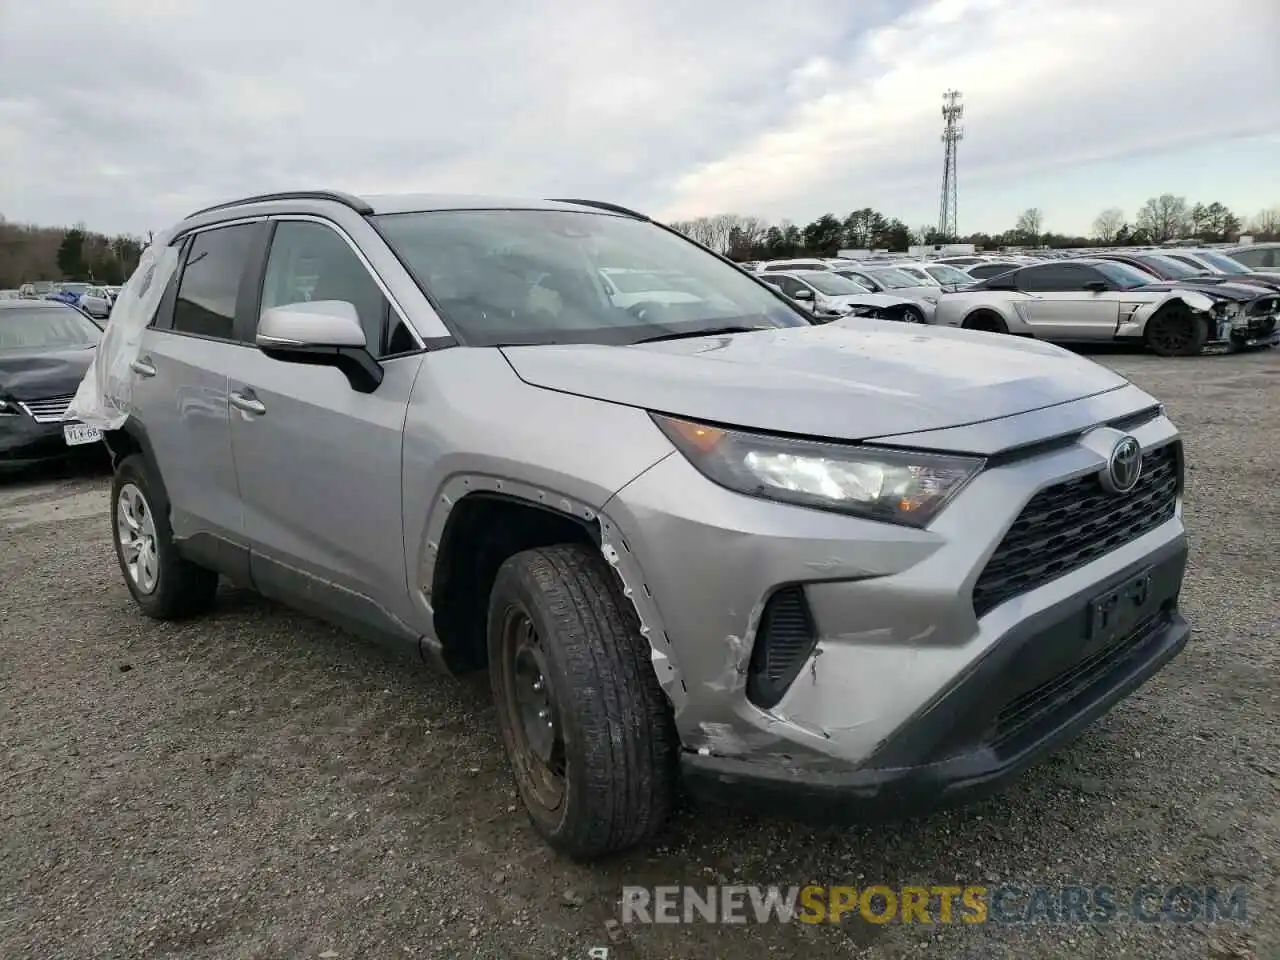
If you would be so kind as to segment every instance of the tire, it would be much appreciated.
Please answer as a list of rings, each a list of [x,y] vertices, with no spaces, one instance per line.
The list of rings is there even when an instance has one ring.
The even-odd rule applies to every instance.
[[[578,860],[588,860],[644,843],[656,835],[674,806],[678,777],[678,743],[669,706],[653,670],[648,642],[639,634],[638,623],[609,568],[592,547],[566,544],[525,551],[511,557],[500,566],[491,595],[488,616],[488,646],[490,681],[503,738],[516,785],[535,829],[556,850]]]
[[[925,324],[926,320],[922,310],[917,307],[911,306],[904,306],[902,309],[903,322],[914,324]]]
[[[1007,323],[995,312],[988,310],[978,310],[966,317],[961,326],[965,329],[1004,334],[1009,334]]]
[[[127,586],[136,603],[146,615],[160,620],[180,619],[204,613],[213,606],[218,584],[218,574],[182,558],[174,544],[167,509],[153,507],[160,502],[143,456],[136,454],[123,459],[114,473],[111,494],[112,535],[118,561]],[[137,555],[136,563],[128,558]]]
[[[1147,348],[1161,357],[1180,357],[1199,356],[1209,336],[1208,323],[1202,318],[1195,316],[1185,304],[1175,302],[1164,307],[1148,320],[1144,330],[1144,338]]]

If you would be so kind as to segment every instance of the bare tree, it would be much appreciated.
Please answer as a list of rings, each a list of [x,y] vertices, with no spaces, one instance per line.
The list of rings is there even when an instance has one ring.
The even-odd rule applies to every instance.
[[[1280,233],[1280,206],[1275,206],[1262,210],[1251,221],[1250,228],[1257,233],[1269,235]]]
[[[1120,233],[1125,224],[1125,216],[1122,208],[1112,207],[1102,211],[1095,220],[1093,224],[1093,237],[1104,244],[1112,244]]]
[[[1043,212],[1038,208],[1028,208],[1019,215],[1015,227],[1017,233],[1029,239],[1034,243],[1040,235],[1043,224]]]
[[[1158,243],[1183,237],[1190,227],[1190,213],[1186,199],[1170,194],[1165,194],[1148,199],[1139,210],[1136,225]]]

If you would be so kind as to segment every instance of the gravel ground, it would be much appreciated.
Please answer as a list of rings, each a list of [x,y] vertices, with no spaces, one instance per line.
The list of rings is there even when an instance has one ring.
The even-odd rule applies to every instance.
[[[7,958],[152,957],[215,958],[588,957],[593,946],[608,946],[610,958],[889,957],[1279,957],[1280,937],[1272,902],[1280,853],[1280,727],[1276,726],[1280,440],[1279,352],[1178,362],[1125,354],[1099,357],[1166,401],[1189,446],[1188,520],[1194,551],[1183,607],[1197,629],[1185,654],[1063,753],[1031,771],[1006,794],[962,811],[875,830],[818,830],[709,811],[681,813],[663,846],[602,865],[576,866],[549,855],[516,808],[484,682],[452,683],[246,593],[227,591],[213,617],[185,625],[155,624],[134,612],[109,544],[106,477],[101,471],[43,472],[0,481],[0,956]],[[709,883],[1062,883],[1249,885],[1248,924],[881,926],[855,919],[840,926],[614,926],[622,884]]]

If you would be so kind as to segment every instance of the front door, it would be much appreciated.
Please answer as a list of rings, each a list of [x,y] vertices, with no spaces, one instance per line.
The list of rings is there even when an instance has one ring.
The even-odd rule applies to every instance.
[[[1119,305],[1116,293],[1109,291],[1069,291],[1065,292],[1048,292],[1037,294],[1038,299],[1026,301],[1028,313],[1028,324],[1037,337],[1047,340],[1098,340],[1109,341],[1115,337],[1119,319]]]
[[[263,223],[227,226],[198,233],[190,239],[172,291],[164,295],[154,324],[143,333],[130,402],[140,413],[170,501],[170,522],[177,539],[208,533],[231,542],[239,539],[243,525],[231,444],[228,398],[229,376],[255,351],[235,338],[235,320],[246,265],[255,239]]]
[[[382,360],[386,378],[372,394],[357,393],[337,368],[283,362],[252,349],[230,377],[231,435],[254,582],[262,592],[292,601],[307,600],[338,620],[376,628],[387,615],[402,622],[410,620],[401,505],[401,447],[407,404],[422,358],[406,328],[388,322],[395,315],[370,272],[337,230],[319,222],[282,220],[275,226],[262,289],[261,309],[311,300],[345,300],[357,308],[371,353]]]

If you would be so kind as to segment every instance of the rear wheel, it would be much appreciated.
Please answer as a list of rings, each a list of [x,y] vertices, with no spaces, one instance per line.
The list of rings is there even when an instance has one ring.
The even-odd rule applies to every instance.
[[[592,548],[568,544],[525,551],[510,558],[499,569],[491,595],[488,619],[489,675],[503,739],[519,793],[536,829],[555,849],[582,860],[646,842],[661,826],[675,802],[677,743],[670,711],[651,664],[649,646],[607,566]]]
[[[159,619],[176,619],[201,613],[213,606],[218,582],[217,573],[192,563],[181,556],[173,542],[167,511],[155,508],[158,500],[143,457],[135,454],[124,459],[116,469],[112,483],[111,512],[114,545],[126,585],[137,604],[147,615]]]
[[[995,312],[988,310],[978,310],[966,317],[962,325],[966,329],[1005,334],[1009,332],[1006,322]]]
[[[1148,348],[1158,355],[1164,357],[1182,357],[1199,355],[1208,339],[1208,325],[1204,319],[1195,315],[1185,304],[1172,303],[1162,309],[1147,321],[1144,337]]]

